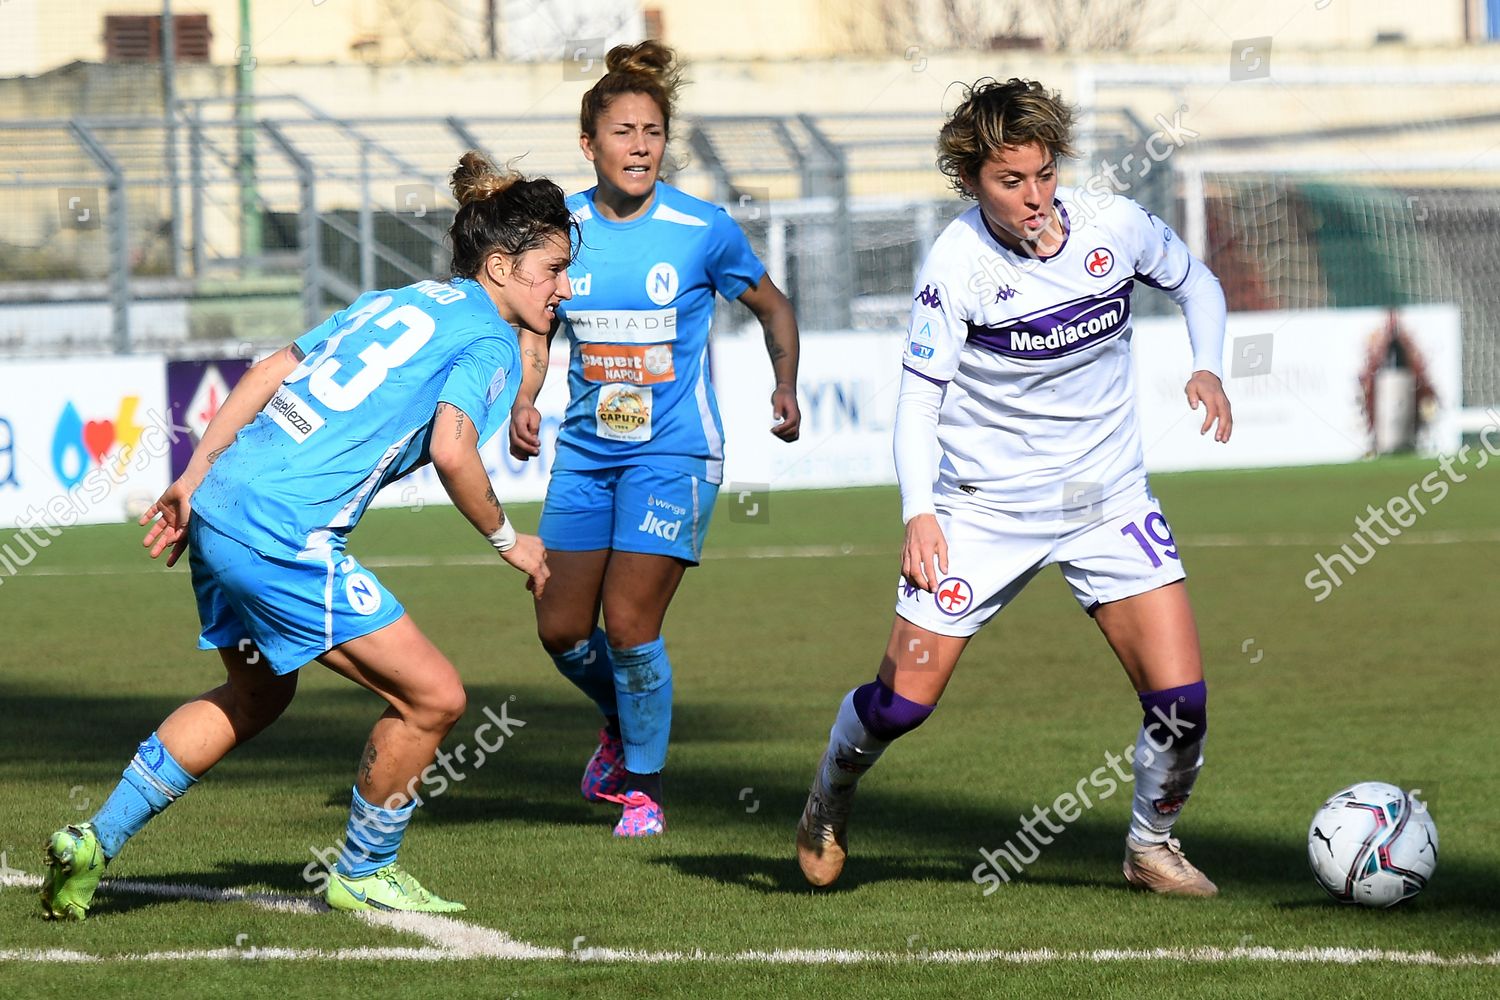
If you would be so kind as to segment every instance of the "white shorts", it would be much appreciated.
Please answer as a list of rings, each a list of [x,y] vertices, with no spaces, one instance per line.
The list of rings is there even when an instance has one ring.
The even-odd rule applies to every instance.
[[[931,594],[900,580],[895,612],[908,621],[935,633],[958,637],[971,636],[1020,593],[1027,583],[1046,566],[1057,562],[1078,603],[1089,614],[1099,605],[1134,596],[1185,578],[1180,556],[1158,501],[1145,489],[1122,494],[1065,517],[1057,511],[1014,514],[974,506],[959,499],[938,497],[935,513],[948,545],[948,573]]]

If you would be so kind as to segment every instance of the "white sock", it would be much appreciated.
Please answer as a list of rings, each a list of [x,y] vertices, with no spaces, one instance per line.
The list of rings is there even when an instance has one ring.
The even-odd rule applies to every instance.
[[[854,692],[852,689],[843,700],[830,732],[828,751],[820,779],[825,788],[837,792],[852,791],[863,773],[874,764],[889,745],[889,741],[879,740],[869,733],[861,721],[854,706]]]
[[[1143,724],[1134,748],[1132,764],[1135,784],[1132,806],[1131,837],[1142,842],[1156,844],[1164,843],[1169,839],[1172,827],[1193,787],[1202,764],[1203,738],[1184,743],[1180,739],[1158,738],[1153,746]]]

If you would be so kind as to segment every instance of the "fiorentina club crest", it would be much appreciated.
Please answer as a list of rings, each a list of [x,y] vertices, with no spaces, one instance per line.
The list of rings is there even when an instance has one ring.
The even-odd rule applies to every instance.
[[[1095,249],[1088,254],[1085,260],[1086,267],[1090,275],[1096,277],[1103,277],[1109,274],[1113,267],[1114,262],[1112,253],[1106,249],[1101,247]]]
[[[973,594],[972,586],[964,579],[956,577],[948,577],[941,581],[935,593],[935,601],[940,611],[949,616],[958,616],[967,611],[972,604]]]

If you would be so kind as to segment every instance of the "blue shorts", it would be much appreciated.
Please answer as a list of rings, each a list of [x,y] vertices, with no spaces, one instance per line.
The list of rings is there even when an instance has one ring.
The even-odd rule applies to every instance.
[[[330,543],[319,552],[305,552],[291,559],[264,554],[217,530],[195,512],[189,521],[190,566],[202,629],[198,644],[200,649],[246,649],[246,639],[254,642],[274,673],[282,675],[296,670],[337,645],[392,624],[404,614],[404,608],[380,582],[342,549],[342,537],[329,533]]]
[[[586,471],[554,471],[550,478],[538,531],[548,550],[581,551],[601,549],[663,555],[694,565],[698,564],[719,487],[687,474],[640,466],[625,466]]]

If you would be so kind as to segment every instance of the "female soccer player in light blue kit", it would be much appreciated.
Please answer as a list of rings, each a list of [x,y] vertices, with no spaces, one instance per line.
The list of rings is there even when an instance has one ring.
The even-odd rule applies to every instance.
[[[978,201],[940,234],[920,273],[905,350],[894,438],[906,536],[893,627],[876,679],[849,692],[839,709],[796,833],[798,860],[809,882],[825,886],[840,876],[847,854],[847,823],[857,782],[893,742],[931,715],[970,637],[1012,601],[1036,573],[1054,562],[1111,647],[1138,694],[1144,718],[1131,754],[1134,799],[1122,870],[1130,885],[1160,893],[1209,897],[1218,890],[1185,856],[1171,832],[1198,775],[1207,727],[1206,689],[1196,628],[1178,550],[1144,470],[1131,367],[1131,291],[1136,280],[1164,290],[1183,309],[1194,359],[1185,399],[1205,411],[1201,432],[1228,441],[1232,413],[1219,376],[1226,313],[1218,281],[1161,220],[1115,192],[1058,188],[1058,159],[1070,154],[1073,111],[1036,82],[977,82],[939,132],[939,165],[960,194]],[[976,882],[1010,875],[975,871]]]
[[[792,306],[766,275],[740,229],[724,211],[659,181],[679,79],[672,51],[652,41],[610,50],[604,75],[582,99],[580,147],[596,169],[597,186],[568,199],[582,230],[582,248],[572,270],[576,299],[559,312],[574,342],[568,376],[570,395],[539,530],[547,546],[554,580],[537,607],[539,636],[561,672],[596,703],[606,722],[581,784],[584,798],[623,805],[617,836],[647,836],[664,832],[660,772],[665,764],[672,707],[672,669],[660,634],[664,616],[686,567],[697,564],[722,475],[724,433],[707,370],[707,341],[716,294],[745,303],[761,321],[775,376],[773,433],[786,442],[797,439],[800,419],[795,390],[799,338]],[[512,452],[521,459],[539,453],[539,416],[533,404],[546,370],[547,342],[540,337],[522,339],[531,362],[512,419]]]
[[[495,496],[478,449],[507,416],[520,382],[516,325],[547,330],[561,301],[568,299],[571,221],[561,190],[549,181],[496,173],[478,153],[468,153],[451,177],[459,208],[451,230],[455,279],[369,293],[249,371],[209,425],[186,471],[142,518],[153,559],[170,547],[169,567],[187,550],[202,628],[199,647],[219,650],[228,681],[179,707],[142,743],[115,790],[90,822],[66,827],[50,837],[42,899],[46,916],[83,920],[101,874],[129,838],[186,791],[227,753],[278,719],[295,692],[298,668],[314,659],[383,697],[389,706],[375,725],[360,762],[345,839],[324,891],[333,908],[447,912],[465,909],[427,890],[395,860],[423,773],[466,705],[458,672],[411,620],[395,597],[345,549],[346,540],[377,490],[430,461],[455,505],[542,597],[548,574],[540,538],[516,535]]]

